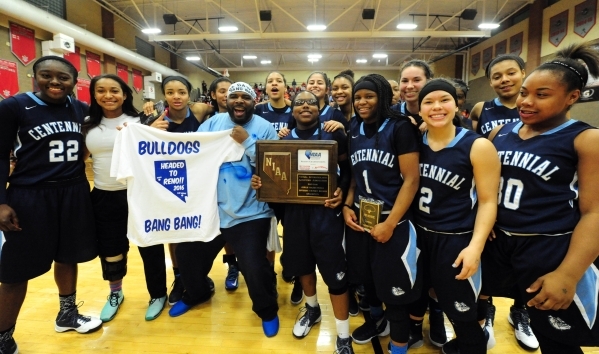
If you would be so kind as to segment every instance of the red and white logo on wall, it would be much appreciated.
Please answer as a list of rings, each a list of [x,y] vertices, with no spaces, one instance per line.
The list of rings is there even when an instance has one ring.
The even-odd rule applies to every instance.
[[[35,30],[10,22],[10,43],[11,51],[23,65],[27,65],[36,59],[37,56],[35,46]]]
[[[132,69],[133,82],[133,86],[134,90],[138,93],[142,90],[143,86],[143,80],[142,73],[140,70]]]
[[[129,77],[128,66],[123,64],[117,63],[116,62],[117,76],[119,76],[128,86],[129,84]]]
[[[75,52],[73,53],[68,52],[64,53],[64,58],[73,64],[77,70],[77,72],[81,72],[81,62],[80,51],[80,47],[76,46],[75,47]]]
[[[15,62],[4,60],[0,60],[0,96],[3,98],[7,98],[15,95],[19,92],[19,88],[17,67],[17,63]]]
[[[92,78],[101,75],[101,66],[100,59],[101,59],[100,55],[89,51],[86,51],[86,55],[87,71],[89,77]]]

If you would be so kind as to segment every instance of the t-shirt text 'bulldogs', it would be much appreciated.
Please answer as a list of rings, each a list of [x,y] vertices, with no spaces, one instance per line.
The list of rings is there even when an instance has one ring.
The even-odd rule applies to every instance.
[[[196,154],[200,152],[200,142],[196,140],[192,141],[167,142],[163,141],[140,141],[138,144],[138,151],[139,155],[155,155],[192,154]]]

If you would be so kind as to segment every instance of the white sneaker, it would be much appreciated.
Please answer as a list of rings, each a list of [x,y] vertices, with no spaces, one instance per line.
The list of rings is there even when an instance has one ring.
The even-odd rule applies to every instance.
[[[303,338],[308,335],[312,327],[317,323],[321,321],[321,311],[320,306],[312,307],[306,303],[304,308],[300,308],[300,313],[303,312],[305,313],[296,321],[292,331],[294,336],[299,339]]]
[[[56,332],[63,332],[71,330],[75,330],[79,333],[89,333],[97,330],[102,327],[102,321],[98,318],[93,317],[89,316],[85,316],[78,313],[78,307],[74,307],[66,310],[60,311],[57,317],[55,324],[55,328]]]
[[[530,322],[527,310],[523,308],[518,308],[511,305],[510,310],[508,317],[509,322],[514,328],[515,332],[515,336],[519,345],[524,349],[529,350],[535,350],[539,348],[539,343],[530,326]]]

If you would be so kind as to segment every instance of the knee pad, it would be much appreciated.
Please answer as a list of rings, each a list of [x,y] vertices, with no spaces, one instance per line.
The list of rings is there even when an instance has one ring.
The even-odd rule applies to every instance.
[[[341,288],[339,288],[333,289],[329,287],[328,286],[328,291],[330,295],[342,295],[346,292],[348,291],[348,287],[347,283]]]
[[[104,258],[100,258],[102,269],[103,280],[113,281],[120,280],[127,274],[127,255],[123,253],[123,257],[120,261],[112,262],[107,262]]]
[[[386,304],[386,310],[385,315],[387,319],[390,323],[390,333],[391,339],[395,341],[400,343],[404,343],[409,340],[410,324],[409,312],[407,305],[402,305]]]

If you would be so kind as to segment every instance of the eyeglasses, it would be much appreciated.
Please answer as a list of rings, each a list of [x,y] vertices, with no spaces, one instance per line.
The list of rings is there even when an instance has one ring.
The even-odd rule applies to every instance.
[[[307,104],[311,106],[317,106],[318,102],[316,99],[312,98],[308,99],[296,99],[294,102],[294,106],[302,106],[305,104]]]

